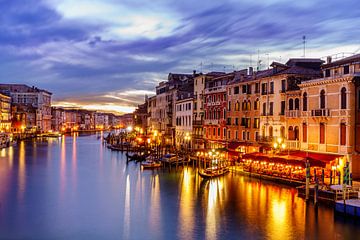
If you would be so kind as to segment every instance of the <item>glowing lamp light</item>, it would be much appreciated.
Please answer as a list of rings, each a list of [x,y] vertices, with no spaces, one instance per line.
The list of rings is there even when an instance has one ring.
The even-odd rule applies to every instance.
[[[275,149],[276,148],[278,147],[278,143],[275,142],[273,145]]]
[[[134,129],[133,128],[132,126],[128,126],[127,129],[128,132],[130,132]]]

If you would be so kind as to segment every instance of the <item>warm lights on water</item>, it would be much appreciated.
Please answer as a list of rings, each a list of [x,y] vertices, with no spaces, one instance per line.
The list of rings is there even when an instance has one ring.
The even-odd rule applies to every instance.
[[[39,142],[21,142],[16,146],[0,151],[0,238],[37,238],[48,239],[54,237],[65,239],[86,239],[94,237],[101,239],[277,239],[304,239],[306,235],[311,239],[323,239],[346,238],[360,234],[360,225],[335,219],[332,208],[320,206],[316,211],[312,205],[306,205],[302,199],[297,198],[295,189],[230,173],[222,177],[204,181],[190,166],[179,167],[178,171],[158,169],[154,170],[143,170],[134,161],[127,164],[124,153],[112,151],[104,147],[96,135],[84,137],[75,135]]]

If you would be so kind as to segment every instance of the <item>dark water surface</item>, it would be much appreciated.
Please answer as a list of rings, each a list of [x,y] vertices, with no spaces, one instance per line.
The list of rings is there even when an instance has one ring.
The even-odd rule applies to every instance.
[[[205,181],[201,179],[191,167],[170,172],[162,170],[141,170],[138,164],[132,162],[127,165],[124,154],[106,149],[96,135],[91,136],[69,137],[39,141],[22,142],[15,147],[0,150],[0,239],[14,238],[51,239],[277,239],[355,239],[360,237],[360,224],[352,220],[345,220],[335,216],[331,207],[320,206],[317,210],[310,204],[306,205],[304,201],[296,196],[296,189],[254,179],[231,173],[221,178]]]

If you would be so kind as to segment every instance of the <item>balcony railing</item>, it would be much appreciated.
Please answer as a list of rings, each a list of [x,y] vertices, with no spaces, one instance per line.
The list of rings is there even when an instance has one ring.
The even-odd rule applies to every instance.
[[[301,113],[300,110],[288,110],[290,111],[286,111],[286,117],[297,118],[301,117]]]
[[[300,148],[300,141],[298,140],[286,140],[286,148],[289,150],[299,150]]]
[[[217,86],[219,87],[206,88],[205,90],[205,94],[219,92],[223,92],[225,91],[226,93],[226,86]]]
[[[266,142],[268,143],[273,141],[273,137],[271,136],[257,136],[256,139],[256,141],[261,142]]]
[[[204,120],[194,120],[193,122],[193,126],[202,126],[204,124]]]
[[[330,116],[330,109],[325,109],[325,108],[323,109],[315,109],[311,110],[311,116],[316,117],[326,117]]]
[[[219,120],[215,119],[206,119],[205,121],[204,119],[204,124],[207,125],[215,125],[219,124]]]
[[[210,102],[206,103],[208,107],[209,106],[217,106],[221,105],[221,102],[219,101],[215,102]]]

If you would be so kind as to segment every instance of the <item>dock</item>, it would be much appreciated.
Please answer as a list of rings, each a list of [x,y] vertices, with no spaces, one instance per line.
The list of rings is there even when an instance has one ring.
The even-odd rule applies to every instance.
[[[360,199],[347,199],[346,201],[342,200],[336,201],[335,209],[336,213],[338,213],[344,215],[360,218]]]

